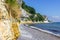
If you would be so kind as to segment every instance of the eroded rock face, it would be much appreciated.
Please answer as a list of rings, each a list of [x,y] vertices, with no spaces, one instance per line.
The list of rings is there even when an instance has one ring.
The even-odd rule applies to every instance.
[[[17,21],[16,23],[13,19],[13,21],[9,19],[8,11],[6,9],[4,2],[4,0],[0,0],[0,40],[17,40],[17,39],[20,34],[18,27],[19,26]]]

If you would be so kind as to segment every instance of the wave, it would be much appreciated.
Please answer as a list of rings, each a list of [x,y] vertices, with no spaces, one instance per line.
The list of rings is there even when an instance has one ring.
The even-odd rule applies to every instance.
[[[48,33],[55,36],[60,37],[60,34],[56,34],[50,31],[41,29],[33,26],[30,26],[31,28],[44,32]],[[55,29],[54,31],[56,31]]]

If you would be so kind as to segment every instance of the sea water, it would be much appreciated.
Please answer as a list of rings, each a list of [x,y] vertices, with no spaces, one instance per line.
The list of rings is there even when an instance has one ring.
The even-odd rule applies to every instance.
[[[46,30],[55,34],[59,34],[60,36],[60,22],[55,22],[51,23],[44,23],[40,24],[42,23],[38,24],[32,24],[29,26],[33,26],[41,29]]]

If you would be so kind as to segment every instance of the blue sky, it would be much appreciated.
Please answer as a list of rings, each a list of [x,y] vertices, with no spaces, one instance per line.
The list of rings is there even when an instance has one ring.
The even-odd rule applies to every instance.
[[[33,7],[36,11],[37,13],[41,13],[43,15],[47,15],[49,19],[55,22],[60,22],[60,0],[24,0],[27,5]]]

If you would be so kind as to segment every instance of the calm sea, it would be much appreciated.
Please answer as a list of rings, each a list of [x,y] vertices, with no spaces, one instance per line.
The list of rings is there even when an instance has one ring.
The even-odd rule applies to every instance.
[[[50,23],[38,24],[33,24],[29,25],[32,26],[45,30],[52,32],[56,34],[60,34],[60,22],[53,22],[55,23]]]

